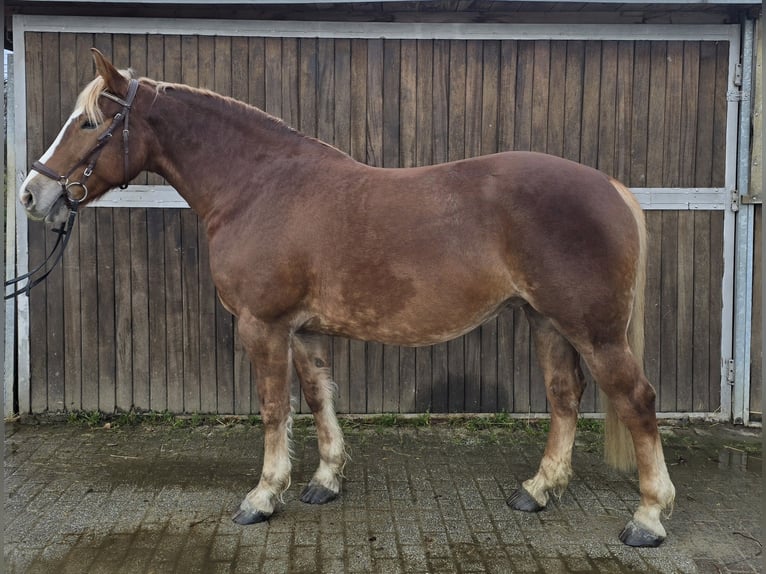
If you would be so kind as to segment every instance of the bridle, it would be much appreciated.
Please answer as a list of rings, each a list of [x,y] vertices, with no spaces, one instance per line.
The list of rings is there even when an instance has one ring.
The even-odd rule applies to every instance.
[[[61,259],[71,235],[79,206],[88,196],[87,180],[92,174],[101,152],[112,137],[118,126],[122,123],[123,155],[123,182],[119,187],[124,190],[128,186],[129,158],[129,120],[131,108],[139,86],[138,80],[131,78],[125,100],[104,90],[99,94],[123,106],[115,115],[109,127],[99,137],[95,145],[67,173],[62,175],[38,160],[33,163],[32,169],[60,184],[63,196],[69,211],[67,221],[58,228],[53,230],[58,236],[54,247],[42,263],[33,270],[5,282],[5,288],[27,279],[27,284],[6,295],[5,300],[14,298],[23,293],[29,295],[31,289],[46,279]],[[79,181],[69,181],[70,176],[84,164],[86,167]],[[43,274],[33,280],[32,276],[44,269],[54,255],[53,263]],[[72,194],[73,188],[80,188],[83,192],[78,198]]]

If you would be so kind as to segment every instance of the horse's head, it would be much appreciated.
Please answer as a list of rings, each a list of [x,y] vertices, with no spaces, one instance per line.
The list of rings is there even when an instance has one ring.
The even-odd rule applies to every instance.
[[[79,95],[75,109],[51,146],[34,166],[19,189],[19,198],[30,218],[55,223],[65,221],[70,207],[75,204],[89,202],[113,188],[127,183],[141,171],[148,155],[148,145],[144,139],[148,131],[144,122],[135,111],[139,104],[139,83],[126,72],[120,72],[99,51],[92,49],[98,75]]]

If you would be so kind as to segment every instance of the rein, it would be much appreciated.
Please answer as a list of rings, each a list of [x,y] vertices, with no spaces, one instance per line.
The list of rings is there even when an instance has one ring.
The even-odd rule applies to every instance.
[[[27,283],[4,296],[4,300],[12,299],[23,293],[28,296],[32,288],[44,281],[62,259],[65,248],[69,241],[75,222],[79,206],[88,197],[88,190],[85,184],[91,175],[102,150],[112,137],[118,126],[123,123],[123,182],[119,187],[124,190],[128,185],[129,155],[129,115],[139,84],[137,80],[131,79],[125,100],[105,91],[99,94],[121,105],[122,109],[114,116],[110,125],[104,133],[100,135],[94,147],[63,176],[39,161],[33,162],[32,169],[60,184],[63,196],[69,211],[67,221],[53,231],[59,235],[53,248],[44,261],[33,270],[5,282],[4,287],[15,285],[26,279]],[[70,181],[69,177],[82,165],[87,165],[80,181]],[[34,279],[32,277],[47,266],[50,259],[54,262],[42,275]],[[82,195],[76,198],[71,192],[74,187],[82,188]]]

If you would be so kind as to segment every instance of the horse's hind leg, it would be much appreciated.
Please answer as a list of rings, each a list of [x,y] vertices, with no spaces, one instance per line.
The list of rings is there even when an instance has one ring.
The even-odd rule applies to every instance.
[[[508,504],[515,509],[526,511],[539,511],[547,505],[550,491],[558,495],[566,488],[571,476],[571,458],[576,429],[579,403],[585,386],[584,378],[579,363],[579,355],[572,345],[556,330],[551,321],[527,306],[525,310],[531,325],[538,359],[543,372],[548,400],[551,410],[551,425],[545,450],[536,475],[524,482],[521,488],[514,492],[508,500]]]
[[[324,346],[319,339],[305,335],[295,335],[293,346],[293,359],[305,398],[314,416],[317,431],[320,462],[318,469],[302,492],[300,498],[303,502],[313,504],[323,504],[336,498],[340,490],[340,478],[346,459],[343,436],[336,417],[333,399],[335,385],[330,375],[329,364]]]
[[[587,352],[583,351],[583,355],[596,381],[607,396],[622,422],[630,431],[635,451],[641,497],[640,504],[633,517],[621,534],[620,539],[626,544],[632,546],[658,546],[666,536],[666,532],[659,519],[662,509],[672,506],[675,494],[675,489],[668,475],[656,419],[655,402],[655,392],[625,341],[611,344],[601,344]]]
[[[266,521],[273,512],[282,492],[289,487],[291,466],[289,444],[292,424],[288,372],[290,328],[267,325],[253,319],[240,318],[238,328],[243,342],[249,353],[255,372],[255,377],[260,403],[260,411],[265,433],[262,473],[258,485],[248,493],[232,519],[237,523],[243,525]]]

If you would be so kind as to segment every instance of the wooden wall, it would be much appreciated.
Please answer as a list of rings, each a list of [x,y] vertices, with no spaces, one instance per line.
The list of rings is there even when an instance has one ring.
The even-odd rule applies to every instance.
[[[45,33],[26,33],[28,162],[43,154],[69,113],[79,90],[93,77],[89,47],[96,46],[122,67],[132,66],[138,74],[208,88],[249,102],[373,165],[393,167],[429,164],[510,149],[546,151],[596,167],[635,187],[723,187],[728,47],[726,43],[665,41],[536,41],[363,40]],[[31,411],[145,409],[192,413],[257,413],[258,404],[247,361],[237,342],[232,318],[218,305],[209,275],[206,242],[195,215],[190,210],[101,208],[84,210],[62,267],[31,297]],[[418,350],[329,338],[340,412],[545,412],[544,385],[532,355],[529,328],[521,312],[508,312],[467,335],[448,343]],[[650,235],[646,369],[659,394],[658,410],[712,412],[719,406],[723,213],[701,211],[649,211],[647,217]],[[30,261],[41,260],[53,237],[30,224]],[[591,383],[583,401],[583,411],[596,410],[596,391]],[[142,175],[134,183],[158,183],[156,176]]]

